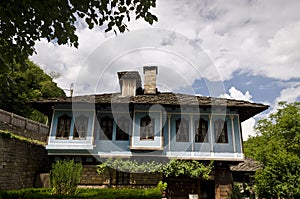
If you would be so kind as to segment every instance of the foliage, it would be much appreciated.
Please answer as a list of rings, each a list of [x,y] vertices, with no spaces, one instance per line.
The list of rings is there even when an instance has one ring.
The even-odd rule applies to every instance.
[[[26,70],[22,70],[21,64],[16,65],[14,71],[9,71],[6,73],[0,73],[0,85],[1,89],[0,102],[0,108],[40,122],[45,122],[46,119],[45,116],[29,106],[27,103],[30,100],[35,100],[41,98],[66,97],[63,90],[57,87],[56,83],[53,82],[51,77],[46,74],[36,65],[32,62],[27,60],[25,65],[27,65]]]
[[[160,163],[156,163],[155,161],[149,162],[145,162],[139,163],[135,160],[126,160],[119,158],[114,159],[110,158],[106,160],[106,161],[99,165],[97,165],[97,171],[100,175],[107,167],[112,168],[116,170],[125,171],[134,173],[139,172],[155,172],[160,170],[162,166],[162,164]]]
[[[170,162],[163,167],[163,173],[166,177],[171,176],[176,176],[185,175],[189,176],[193,178],[197,178],[201,176],[201,177],[205,179],[209,179],[209,175],[211,172],[213,168],[213,161],[211,161],[209,165],[206,165],[198,161],[194,160],[189,161],[185,160],[172,159]]]
[[[165,182],[159,181],[158,185],[157,186],[157,187],[160,191],[162,194],[167,188],[167,183]]]
[[[82,170],[82,166],[81,163],[76,163],[75,164],[73,160],[69,161],[63,160],[62,161],[58,161],[52,165],[52,169],[50,172],[50,182],[52,189],[52,193],[57,194],[74,194],[76,190],[77,186],[77,185],[80,181],[81,174]]]
[[[14,134],[8,131],[0,130],[0,137],[5,138],[12,139],[16,139],[27,142],[33,144],[41,145],[45,146],[46,144],[45,142],[41,142],[41,141],[28,138]]]
[[[256,172],[255,178],[256,184],[256,190],[260,196],[270,197],[271,196],[289,198],[296,197],[300,197],[300,117],[300,102],[297,102],[289,104],[284,102],[280,102],[278,111],[270,115],[269,118],[260,120],[257,125],[256,129],[259,134],[255,137],[250,138],[245,144],[245,155],[253,158],[258,161],[260,161],[263,165],[262,169]]]
[[[266,165],[265,165],[263,169],[257,171],[255,178],[257,184],[256,189],[260,195],[268,196],[268,195],[288,198],[292,198],[292,196],[296,196],[300,197],[300,168],[299,170],[300,161],[299,157],[296,155],[288,153],[285,151],[278,151],[271,161],[270,159]]]
[[[27,189],[8,191],[4,191],[0,192],[0,198],[11,199],[17,199],[21,198],[25,199],[56,198],[78,198],[99,199],[97,198],[106,199],[140,199],[138,198],[145,199],[161,199],[161,193],[158,188],[146,189],[105,189],[107,188],[99,189],[85,189],[81,188],[77,189],[74,195],[66,195],[52,194],[51,189],[40,188],[38,189],[34,189]]]
[[[87,25],[90,30],[95,26],[99,26],[104,28],[106,32],[113,30],[116,32],[124,32],[127,28],[126,24],[134,14],[136,19],[141,18],[150,24],[157,20],[157,17],[148,10],[156,6],[155,0],[145,0],[141,1],[137,0],[87,0],[83,1],[75,0],[64,1],[58,0],[37,1],[33,0],[23,0],[21,1],[7,0],[5,1],[0,1],[0,25],[1,29],[0,34],[0,70],[4,68],[11,68],[15,61],[18,63],[26,63],[23,61],[35,52],[34,46],[36,41],[45,38],[50,42],[56,43],[60,45],[65,44],[72,46],[78,47],[78,38],[76,35],[76,30],[78,26]]]
[[[124,160],[120,158],[114,159],[110,158],[101,164],[97,166],[97,172],[100,174],[105,171],[105,168],[112,168],[118,170],[125,171],[133,173],[138,172],[158,172],[163,173],[166,177],[171,176],[175,176],[186,175],[193,178],[203,177],[204,179],[208,179],[211,172],[213,168],[213,161],[208,166],[198,161],[194,160],[185,160],[171,159],[167,164],[160,163],[154,162],[156,161],[139,163],[134,160]]]
[[[235,184],[234,184],[232,188],[232,190],[230,194],[229,194],[227,198],[230,199],[240,199],[244,198],[243,194],[242,194],[239,186]]]

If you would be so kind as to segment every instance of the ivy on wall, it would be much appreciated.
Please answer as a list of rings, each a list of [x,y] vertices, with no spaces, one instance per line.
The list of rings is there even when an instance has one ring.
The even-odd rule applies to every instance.
[[[110,158],[104,162],[98,165],[97,166],[97,170],[98,174],[102,174],[105,170],[107,168],[133,173],[144,172],[148,172],[152,173],[157,172],[161,173],[167,177],[173,176],[177,177],[181,175],[185,175],[193,178],[197,178],[201,177],[205,179],[209,179],[209,176],[213,168],[213,160],[208,164],[203,163],[195,160],[189,160],[171,159],[169,162],[163,163],[153,161],[151,162],[142,162],[140,163],[135,160],[126,160],[119,158],[114,159]]]

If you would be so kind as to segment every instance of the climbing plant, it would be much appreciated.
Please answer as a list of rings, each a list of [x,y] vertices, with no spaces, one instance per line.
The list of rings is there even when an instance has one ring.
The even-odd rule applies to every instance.
[[[162,168],[162,172],[166,177],[171,176],[175,176],[177,177],[181,175],[186,175],[190,177],[195,178],[201,177],[205,179],[209,179],[209,175],[211,172],[213,168],[213,161],[212,161],[207,165],[198,161],[194,160],[185,160],[173,159]]]
[[[132,173],[143,172],[148,172],[152,173],[157,172],[162,173],[165,177],[173,176],[177,177],[181,175],[186,175],[190,177],[195,178],[201,177],[205,179],[208,179],[211,172],[213,168],[213,160],[208,164],[203,163],[195,160],[185,160],[173,159],[165,163],[158,162],[154,161],[148,162],[138,162],[135,160],[126,160],[119,158],[114,159],[110,158],[105,161],[97,166],[97,173],[102,174],[105,170],[107,168],[124,171]]]

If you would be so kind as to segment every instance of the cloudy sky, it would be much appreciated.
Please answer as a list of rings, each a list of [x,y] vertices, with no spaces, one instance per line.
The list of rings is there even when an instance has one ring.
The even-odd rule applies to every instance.
[[[286,101],[291,102],[300,101],[300,0],[230,0],[226,1],[216,0],[199,1],[189,0],[158,0],[156,8],[151,11],[157,16],[159,21],[151,26],[142,21],[133,21],[128,24],[130,32],[116,36],[112,33],[104,33],[103,27],[90,30],[82,23],[78,22],[79,49],[75,49],[68,46],[61,46],[42,40],[36,44],[37,54],[30,58],[48,73],[53,71],[59,73],[61,77],[55,80],[61,88],[68,89],[73,82],[75,86],[75,95],[114,92],[119,90],[116,71],[137,70],[142,74],[142,65],[159,65],[158,84],[158,90],[246,100],[271,105],[269,110],[248,120],[243,123],[243,133],[245,138],[254,133],[253,127],[258,119],[266,117],[269,113],[276,110],[278,101]]]

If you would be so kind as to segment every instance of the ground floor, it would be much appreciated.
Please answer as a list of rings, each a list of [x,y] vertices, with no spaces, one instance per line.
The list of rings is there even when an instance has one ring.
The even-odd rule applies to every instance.
[[[185,176],[173,177],[165,177],[160,173],[132,173],[111,169],[107,169],[99,175],[97,172],[97,165],[101,163],[96,160],[86,159],[82,159],[83,169],[80,184],[81,187],[117,187],[144,188],[155,187],[161,181],[166,182],[168,186],[164,194],[165,197],[169,199],[184,199],[193,198],[210,199],[214,198],[219,199],[226,199],[231,191],[233,183],[232,173],[230,169],[230,164],[226,162],[216,162],[213,171],[207,181],[201,178],[196,179]]]

